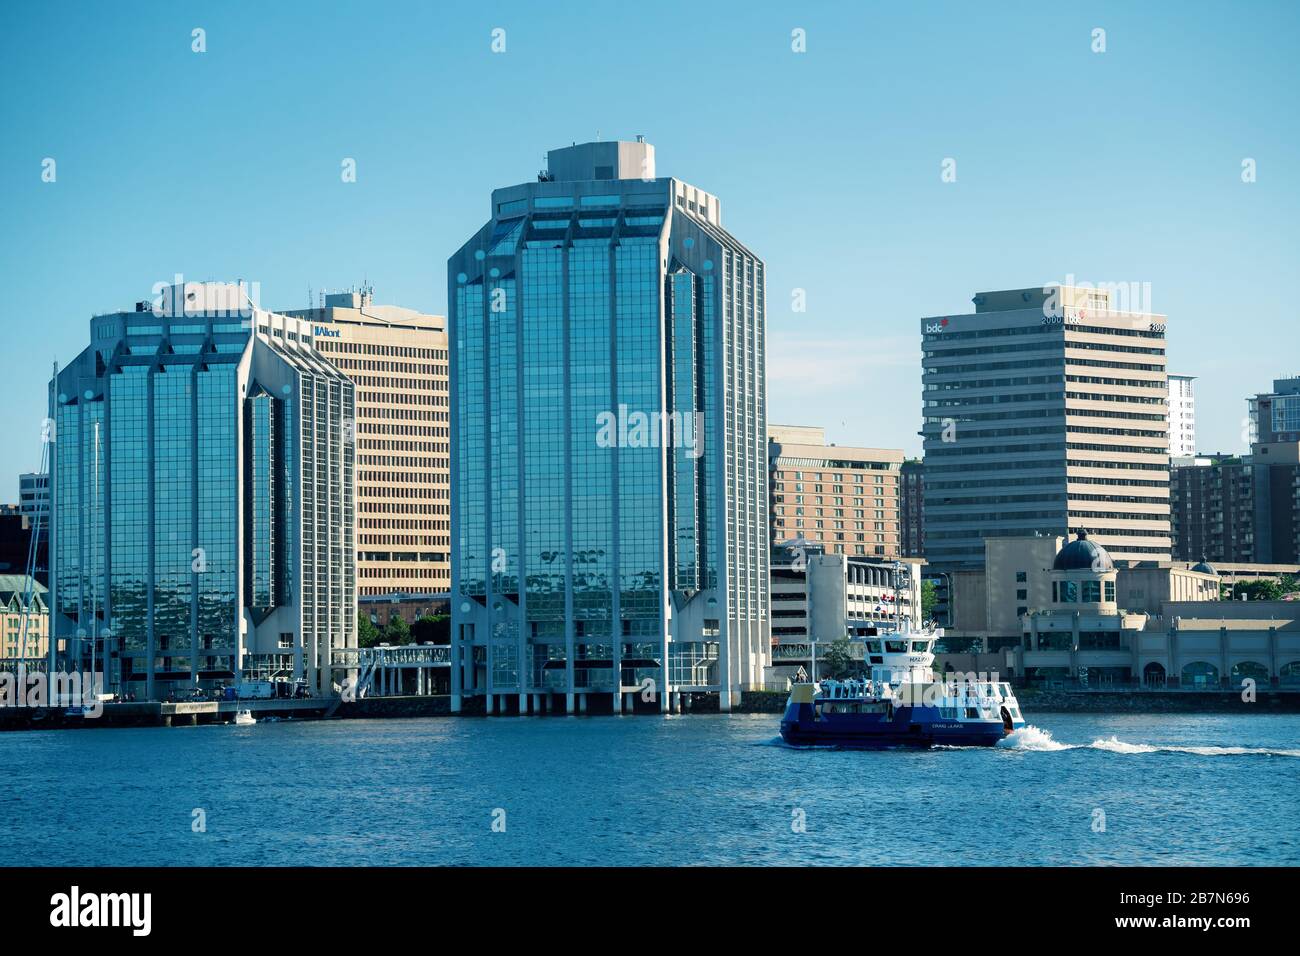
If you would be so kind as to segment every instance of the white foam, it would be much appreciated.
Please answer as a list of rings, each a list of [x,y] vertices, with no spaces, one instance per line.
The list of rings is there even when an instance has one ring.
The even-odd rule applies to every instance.
[[[1053,738],[1051,732],[1031,725],[1016,730],[999,742],[999,746],[1016,750],[1050,752],[1084,748],[1126,755],[1158,753],[1180,753],[1199,756],[1224,756],[1257,755],[1300,758],[1300,749],[1288,749],[1223,746],[1166,746],[1125,742],[1113,735],[1108,738],[1099,738],[1086,745],[1059,742]]]
[[[1159,746],[1144,744],[1133,744],[1121,741],[1112,735],[1109,739],[1097,739],[1089,746],[1094,749],[1103,750],[1124,754],[1153,753],[1157,752],[1180,753],[1202,756],[1224,756],[1257,755],[1289,757],[1300,757],[1300,750],[1290,749],[1260,748],[1229,746]]]
[[[1057,751],[1071,749],[1078,746],[1059,742],[1053,739],[1051,732],[1030,725],[1015,730],[999,741],[998,746],[1019,750],[1036,751]]]

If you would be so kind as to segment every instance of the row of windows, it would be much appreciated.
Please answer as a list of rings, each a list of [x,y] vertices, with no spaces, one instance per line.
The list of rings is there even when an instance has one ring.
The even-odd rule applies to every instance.
[[[348,354],[379,355],[383,356],[426,359],[448,361],[448,351],[443,349],[403,346],[379,345],[334,340],[330,338],[317,336],[316,341],[317,349],[321,351]]]

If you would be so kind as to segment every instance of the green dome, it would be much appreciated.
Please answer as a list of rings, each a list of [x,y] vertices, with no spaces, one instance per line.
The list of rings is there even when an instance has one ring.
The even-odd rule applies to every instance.
[[[1108,553],[1104,548],[1088,539],[1086,530],[1079,530],[1077,539],[1063,547],[1054,560],[1053,569],[1058,571],[1089,570],[1101,572],[1114,570],[1114,564]]]

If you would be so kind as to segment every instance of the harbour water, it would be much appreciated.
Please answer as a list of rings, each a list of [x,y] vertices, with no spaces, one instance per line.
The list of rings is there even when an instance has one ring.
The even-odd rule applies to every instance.
[[[11,849],[5,863],[76,865],[658,865],[747,864],[984,865],[1300,864],[1300,715],[1126,715],[1034,714],[1029,728],[995,748],[867,752],[792,749],[780,743],[775,715],[296,721],[242,725],[1,733],[0,832]]]

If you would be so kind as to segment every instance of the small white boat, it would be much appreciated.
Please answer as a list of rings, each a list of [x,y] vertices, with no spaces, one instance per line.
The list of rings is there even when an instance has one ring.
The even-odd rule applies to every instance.
[[[234,722],[238,726],[243,726],[256,724],[256,720],[253,716],[250,710],[245,709],[237,711]]]

